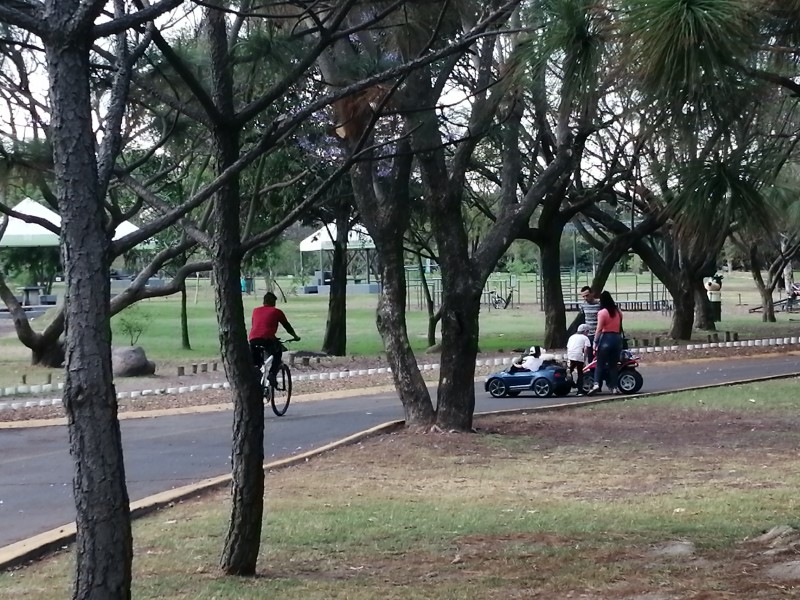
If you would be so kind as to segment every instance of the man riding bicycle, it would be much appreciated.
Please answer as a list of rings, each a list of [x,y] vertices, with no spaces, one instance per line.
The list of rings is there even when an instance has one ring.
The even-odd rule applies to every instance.
[[[292,341],[297,341],[301,339],[295,332],[282,310],[275,307],[277,296],[272,292],[267,292],[263,299],[263,306],[255,308],[252,314],[252,325],[249,340],[254,363],[258,367],[264,364],[266,356],[272,356],[273,358],[268,375],[268,380],[272,386],[276,387],[276,376],[281,364],[282,350],[281,342],[277,339],[276,335],[279,323],[292,337]]]

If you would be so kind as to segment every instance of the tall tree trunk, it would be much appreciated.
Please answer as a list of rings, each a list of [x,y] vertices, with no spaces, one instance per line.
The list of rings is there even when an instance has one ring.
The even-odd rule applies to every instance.
[[[411,168],[411,156],[407,140],[399,143],[397,165],[390,196],[378,195],[369,161],[357,162],[350,172],[355,202],[363,221],[375,243],[381,284],[382,288],[378,303],[376,321],[392,371],[392,376],[404,410],[406,425],[412,428],[428,428],[434,421],[434,411],[429,391],[421,374],[409,341],[406,323],[406,288],[403,237],[409,223],[408,198],[408,184]]]
[[[452,265],[442,264],[443,279],[441,315],[441,367],[437,397],[436,425],[445,430],[470,431],[472,427],[475,399],[474,377],[479,335],[479,314],[481,302],[481,290],[464,273],[457,270],[450,271]],[[452,277],[451,281],[445,283],[445,277]],[[449,276],[444,274],[450,270]]]
[[[765,288],[760,288],[759,293],[761,297],[762,307],[762,322],[776,322],[777,320],[775,314],[774,302],[772,292]]]
[[[403,405],[406,425],[412,428],[428,428],[433,421],[434,411],[429,392],[420,372],[408,338],[405,309],[406,299],[405,270],[401,252],[384,249],[381,253],[380,268],[382,288],[377,310],[377,323],[392,370],[393,379]]]
[[[694,282],[695,306],[695,328],[707,331],[716,331],[716,327],[713,318],[711,304],[704,287],[700,282]]]
[[[73,41],[55,36],[44,41],[49,79],[49,93],[52,110],[50,126],[61,226],[61,240],[66,283],[65,311],[66,321],[65,355],[66,375],[63,398],[68,424],[71,454],[75,469],[73,484],[76,507],[76,572],[73,595],[76,600],[130,599],[132,552],[132,537],[116,396],[112,375],[111,352],[109,258],[110,242],[105,231],[105,215],[98,183],[98,171],[92,126],[89,55],[91,39],[87,31],[78,33]],[[48,2],[52,26],[58,20],[65,24],[73,17],[74,3]]]
[[[328,305],[328,315],[322,351],[330,355],[341,356],[346,355],[346,337],[347,333],[346,320],[347,255],[347,249],[350,206],[346,205],[337,209],[335,222],[337,229],[336,239],[334,243],[331,272],[332,276]]]
[[[181,327],[181,333],[182,349],[187,350],[191,350],[191,347],[189,335],[188,320],[187,297],[187,292],[186,283],[185,280],[181,282],[180,290],[181,300],[181,311],[180,315]]]
[[[671,327],[669,334],[671,338],[678,340],[691,340],[694,322],[695,296],[693,287],[687,278],[681,278],[679,282],[677,293],[673,292],[673,311]]]
[[[541,273],[543,289],[543,300],[545,316],[545,330],[544,347],[550,349],[566,347],[566,317],[560,271],[560,240],[553,236],[547,236],[540,242],[541,260]]]
[[[757,247],[753,246],[750,250],[750,259],[751,273],[762,301],[762,322],[776,322],[773,296],[772,294],[777,281],[773,279],[769,270],[767,270],[769,281],[765,282],[761,272],[762,265],[760,257]]]
[[[789,256],[787,261],[782,270],[782,274],[784,285],[787,295],[791,293],[792,286],[794,282],[793,267],[793,263],[792,256]],[[781,255],[788,255],[789,242],[786,236],[782,234],[780,244]]]
[[[432,347],[436,345],[436,328],[442,316],[441,310],[437,311],[435,305],[432,293],[425,273],[425,269],[423,264],[421,255],[418,255],[418,270],[420,278],[420,282],[425,299],[426,308],[428,316],[427,336],[428,348]]]
[[[260,546],[263,512],[264,482],[264,417],[262,393],[249,349],[241,289],[240,194],[238,177],[232,177],[216,194],[213,200],[212,272],[215,280],[215,302],[219,325],[221,354],[227,378],[232,383],[233,419],[231,506],[231,517],[220,562],[221,569],[228,575],[251,575],[255,573]],[[232,72],[230,68],[225,17],[223,11],[208,7],[206,14],[212,73],[214,102],[225,119],[230,119],[234,113]],[[217,122],[213,128],[216,174],[221,174],[236,161],[239,155],[239,129],[227,122]]]

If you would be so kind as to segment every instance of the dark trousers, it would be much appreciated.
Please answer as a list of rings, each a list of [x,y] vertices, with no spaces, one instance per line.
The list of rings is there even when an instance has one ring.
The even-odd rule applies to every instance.
[[[575,380],[578,393],[583,393],[584,375],[583,370],[586,363],[579,361],[569,360],[568,365],[568,370],[571,375],[576,368],[577,372],[576,378]]]
[[[591,363],[594,359],[594,342],[595,336],[593,335],[587,335],[588,338],[590,343],[588,351],[588,354],[586,358],[587,359],[587,363]]]
[[[250,341],[250,347],[254,365],[260,369],[269,355],[273,358],[268,375],[270,379],[275,378],[280,367],[281,363],[283,349],[281,343],[274,339],[255,339]]]
[[[609,389],[615,389],[617,385],[617,367],[622,349],[622,335],[618,333],[605,332],[600,335],[597,352],[597,363],[595,371],[595,385],[602,387],[603,381],[605,380]]]

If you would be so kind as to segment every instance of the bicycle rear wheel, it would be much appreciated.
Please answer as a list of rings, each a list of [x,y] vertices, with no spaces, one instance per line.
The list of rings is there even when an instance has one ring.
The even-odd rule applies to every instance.
[[[272,409],[276,416],[283,416],[287,410],[291,399],[292,387],[291,371],[287,365],[282,364],[276,376],[277,382],[277,387],[270,387],[270,402]]]

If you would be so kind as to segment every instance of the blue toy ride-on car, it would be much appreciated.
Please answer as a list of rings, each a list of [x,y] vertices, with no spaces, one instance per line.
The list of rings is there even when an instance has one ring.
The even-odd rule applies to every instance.
[[[518,396],[522,391],[532,391],[535,396],[544,398],[552,395],[559,396],[564,396],[568,394],[573,386],[572,380],[564,366],[555,361],[545,361],[537,370],[533,371],[521,369],[513,366],[508,369],[488,376],[485,381],[485,390],[494,397]]]

